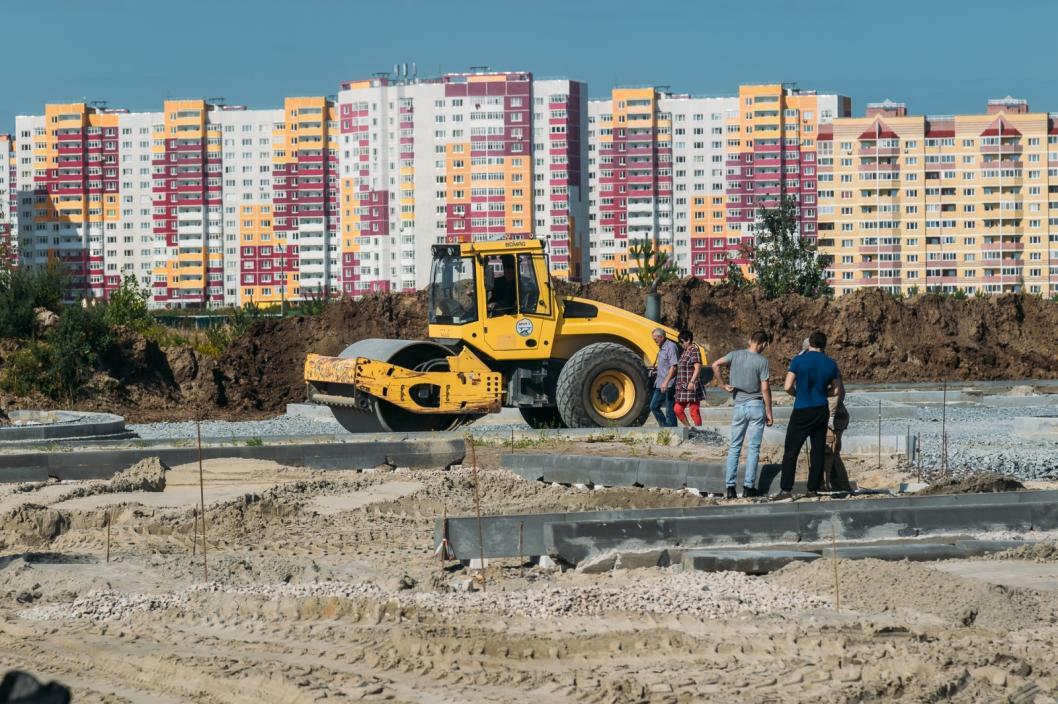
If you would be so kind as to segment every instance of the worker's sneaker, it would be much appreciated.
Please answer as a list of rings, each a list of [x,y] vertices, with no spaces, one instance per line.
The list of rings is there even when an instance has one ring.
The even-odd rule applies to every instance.
[[[815,491],[807,491],[804,496],[809,499],[815,498],[819,498],[819,493]]]
[[[783,501],[792,500],[793,496],[791,492],[787,491],[781,491],[774,495],[771,500],[774,501]]]
[[[744,487],[743,494],[743,498],[753,498],[761,496],[761,493],[756,488],[749,486],[751,487]]]
[[[726,490],[726,499],[734,499],[738,498],[737,491],[736,487],[728,486]]]

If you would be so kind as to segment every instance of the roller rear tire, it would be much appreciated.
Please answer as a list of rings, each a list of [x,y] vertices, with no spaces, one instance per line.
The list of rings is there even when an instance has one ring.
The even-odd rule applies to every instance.
[[[640,356],[628,348],[616,343],[594,343],[575,352],[562,368],[557,385],[557,408],[562,419],[568,427],[621,427],[642,426],[649,413],[650,384],[647,370]]]

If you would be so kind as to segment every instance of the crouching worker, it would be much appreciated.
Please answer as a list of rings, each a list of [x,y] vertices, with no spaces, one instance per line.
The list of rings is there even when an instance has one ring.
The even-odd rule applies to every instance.
[[[700,402],[702,398],[702,390],[700,380],[702,371],[700,351],[693,341],[693,334],[688,330],[682,330],[678,336],[678,341],[682,351],[677,365],[676,376],[676,390],[674,410],[676,417],[684,427],[691,427],[687,415],[689,415],[694,427],[701,426]]]

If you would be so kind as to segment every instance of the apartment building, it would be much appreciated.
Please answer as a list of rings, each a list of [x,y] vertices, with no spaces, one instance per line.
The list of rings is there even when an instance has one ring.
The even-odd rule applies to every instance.
[[[1027,102],[1008,97],[989,101],[983,114],[949,116],[911,116],[904,104],[888,101],[868,105],[865,117],[837,119],[819,142],[819,174],[820,249],[832,258],[832,286],[839,295],[867,287],[879,287],[893,292],[926,291],[1001,293],[1015,290],[1052,296],[1058,289],[1058,115],[1030,112]]]
[[[14,141],[10,135],[0,134],[0,249],[7,253],[9,257],[14,257],[13,244],[13,234],[15,217],[14,210],[18,206],[15,198],[13,161],[15,148]]]
[[[47,105],[43,115],[16,117],[18,148],[14,163],[19,251],[23,263],[32,266],[56,259],[68,268],[75,297],[106,298],[130,274],[151,290],[153,305],[175,307],[240,305],[247,302],[267,303],[341,290],[335,210],[337,170],[333,103],[323,98],[288,98],[283,109],[253,110],[196,100],[166,100],[161,112],[136,113],[80,103]]]
[[[416,290],[428,282],[432,244],[448,241],[471,241],[534,236],[548,241],[553,275],[579,280],[587,270],[588,173],[582,160],[587,138],[586,85],[567,79],[536,80],[529,72],[491,72],[484,70],[421,79],[404,67],[393,73],[344,83],[338,95],[340,250],[344,294],[353,296],[376,290]]]
[[[801,235],[813,240],[817,237],[818,207],[817,149],[821,129],[836,119],[851,116],[851,98],[842,95],[818,93],[783,84],[761,84],[740,86],[737,112],[729,123],[727,146],[726,238],[712,238],[707,254],[712,257],[722,253],[741,262],[736,254],[742,246],[752,243],[757,212],[761,207],[775,207],[784,196],[795,200]]]
[[[723,197],[725,186],[724,127],[738,106],[735,98],[701,98],[653,87],[613,89],[610,99],[588,101],[588,162],[590,189],[590,269],[592,278],[613,278],[634,265],[627,248],[636,241],[655,239],[663,250],[671,253],[682,275],[708,276],[711,270],[705,256],[709,236],[718,232],[723,237]]]
[[[627,249],[632,242],[656,236],[662,248],[672,252],[680,273],[714,281],[723,278],[730,261],[742,262],[738,255],[743,245],[752,242],[757,209],[776,206],[782,193],[796,199],[803,234],[816,237],[816,139],[821,126],[852,111],[849,97],[799,90],[782,84],[742,85],[737,97],[700,98],[652,87],[613,89],[610,99],[589,102],[589,162],[591,190],[591,276],[605,279],[619,274],[632,265]]]

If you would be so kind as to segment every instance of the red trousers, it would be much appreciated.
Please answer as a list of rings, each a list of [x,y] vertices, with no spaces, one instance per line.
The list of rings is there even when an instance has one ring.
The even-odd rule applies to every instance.
[[[674,412],[677,419],[686,425],[687,419],[685,411],[689,411],[690,417],[694,426],[700,426],[702,422],[701,419],[699,402],[692,402],[685,404],[677,402],[674,406]]]

